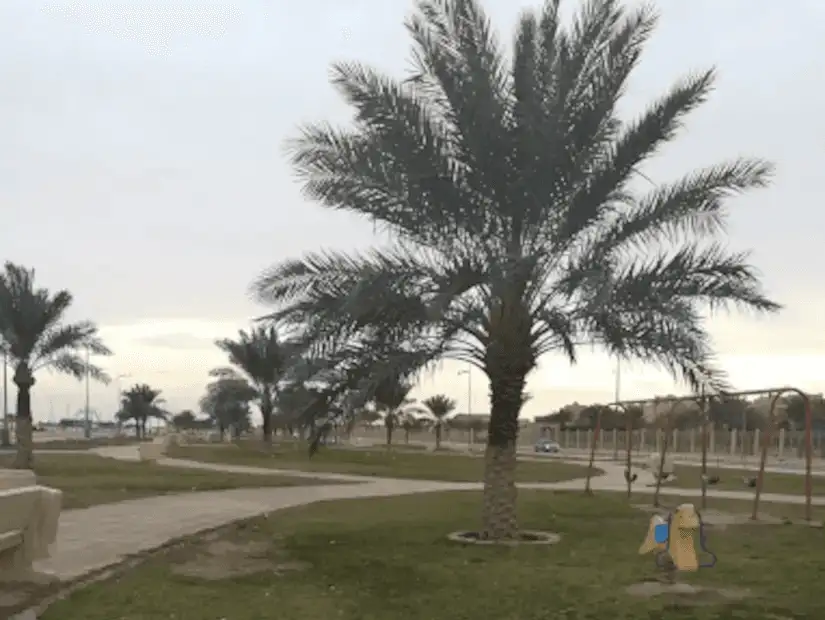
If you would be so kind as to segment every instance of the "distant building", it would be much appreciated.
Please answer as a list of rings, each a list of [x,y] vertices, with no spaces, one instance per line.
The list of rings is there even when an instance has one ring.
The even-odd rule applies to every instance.
[[[450,422],[458,426],[468,426],[474,423],[477,424],[483,423],[488,424],[490,420],[490,414],[473,414],[461,413],[455,415],[450,418]]]

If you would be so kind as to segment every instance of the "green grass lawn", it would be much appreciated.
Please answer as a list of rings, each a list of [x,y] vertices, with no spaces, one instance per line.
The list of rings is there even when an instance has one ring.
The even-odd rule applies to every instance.
[[[785,494],[804,495],[804,476],[791,474],[765,472],[763,492]],[[728,490],[751,490],[743,482],[743,478],[757,477],[757,469],[716,469],[708,465],[708,476],[720,476],[720,481],[716,484],[708,487],[709,489]],[[701,488],[701,467],[675,466],[676,480],[672,483],[667,483],[667,487],[694,488]],[[814,496],[825,496],[825,477],[812,476],[812,488]]]
[[[805,513],[804,504],[788,504],[760,501],[758,514],[760,518],[789,519],[796,521],[804,521]],[[732,500],[714,497],[710,494],[707,498],[707,509],[743,515],[750,517],[753,506],[753,500]],[[701,510],[701,497],[662,494],[660,498],[660,505],[666,509],[672,509],[683,503],[691,503]],[[630,504],[652,506],[653,494],[633,493]],[[825,522],[825,507],[813,505],[811,519],[815,522]]]
[[[147,462],[126,462],[85,454],[70,455],[42,454],[35,457],[35,471],[39,484],[63,490],[63,509],[70,509],[143,497],[197,491],[216,490],[247,487],[295,486],[316,484],[320,482],[309,479],[277,476],[234,474],[221,472],[192,470],[161,466]],[[0,467],[8,467],[14,457],[4,454],[0,459]]]
[[[80,437],[60,439],[55,439],[34,443],[35,452],[39,451],[58,450],[72,450],[83,451],[98,447],[132,445],[139,443],[139,440],[134,437],[117,436],[119,437],[94,438],[88,439]]]
[[[380,477],[464,482],[481,481],[483,476],[484,461],[480,458],[452,453],[435,453],[380,448],[362,449],[323,448],[310,459],[305,443],[272,448],[272,452],[250,446],[197,446],[172,448],[168,456],[202,461],[305,471],[328,472]],[[586,464],[579,465],[555,462],[523,461],[518,464],[517,477],[518,482],[554,482],[584,477],[587,470]]]
[[[142,565],[114,579],[87,587],[54,604],[41,618],[47,620],[74,618],[89,620],[172,618],[254,620],[276,616],[291,620],[548,620],[552,619],[623,620],[801,619],[825,617],[825,601],[818,595],[819,573],[822,563],[822,531],[802,526],[739,525],[708,533],[708,545],[718,556],[718,566],[684,577],[684,581],[750,591],[750,597],[740,601],[692,607],[677,599],[646,599],[630,596],[624,588],[657,575],[653,557],[636,554],[647,530],[649,517],[615,494],[520,492],[521,527],[556,531],[563,537],[557,546],[516,547],[464,546],[446,541],[447,532],[475,527],[481,502],[479,493],[452,493],[321,503],[277,513],[222,530],[221,534],[155,554]]]

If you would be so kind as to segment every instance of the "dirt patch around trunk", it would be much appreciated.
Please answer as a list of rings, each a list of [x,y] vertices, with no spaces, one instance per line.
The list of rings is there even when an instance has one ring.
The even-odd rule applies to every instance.
[[[461,531],[450,533],[447,540],[467,544],[492,545],[507,545],[511,546],[522,545],[552,545],[560,542],[560,537],[557,533],[550,532],[527,530],[520,530],[515,539],[497,540],[485,538],[482,534],[476,531]]]
[[[669,606],[678,607],[690,607],[716,605],[738,602],[750,596],[747,590],[692,585],[684,583],[666,583],[659,581],[647,581],[629,586],[626,591],[631,595],[649,599],[660,598],[666,601]]]
[[[214,581],[266,572],[278,575],[293,571],[306,570],[310,566],[302,562],[290,561],[285,552],[279,549],[273,540],[246,540],[237,537],[223,538],[220,532],[214,532],[202,540],[200,545],[190,548],[185,558],[174,558],[169,568],[173,574],[189,578]]]

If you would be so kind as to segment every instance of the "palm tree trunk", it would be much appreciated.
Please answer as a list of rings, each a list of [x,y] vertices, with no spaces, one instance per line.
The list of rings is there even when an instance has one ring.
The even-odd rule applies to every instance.
[[[25,364],[20,364],[16,369],[13,382],[18,386],[16,409],[16,434],[17,450],[13,465],[14,469],[33,469],[33,446],[32,419],[30,389],[36,382],[30,370]]]
[[[438,423],[435,428],[435,449],[436,451],[440,449],[442,436],[442,428],[440,423]]]
[[[392,443],[393,425],[392,423],[386,423],[386,443],[387,447],[390,447]]]
[[[273,412],[273,406],[269,398],[265,396],[261,402],[261,411],[263,419],[263,440],[265,444],[272,444],[273,430],[272,426],[273,418],[272,414]]]
[[[518,426],[518,417],[522,403],[525,380],[525,374],[517,373],[497,379],[491,378],[491,415],[486,448],[482,513],[482,535],[486,538],[499,540],[514,538],[517,534],[517,517],[516,513],[517,491],[515,482]]]

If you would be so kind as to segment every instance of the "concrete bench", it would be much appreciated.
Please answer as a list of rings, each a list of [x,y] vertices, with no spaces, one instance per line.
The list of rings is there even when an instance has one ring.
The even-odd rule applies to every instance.
[[[53,577],[34,571],[33,562],[40,560],[47,559],[56,540],[63,493],[56,489],[29,484],[0,490],[0,582],[38,582],[51,581]],[[5,484],[11,484],[22,481],[24,476],[0,471],[0,480]]]
[[[36,477],[33,471],[29,470],[22,470],[0,469],[0,491],[24,487],[29,487],[37,485]]]
[[[139,455],[141,461],[156,461],[164,457],[166,445],[164,441],[157,441],[161,438],[157,438],[151,442],[144,442],[139,445]]]

